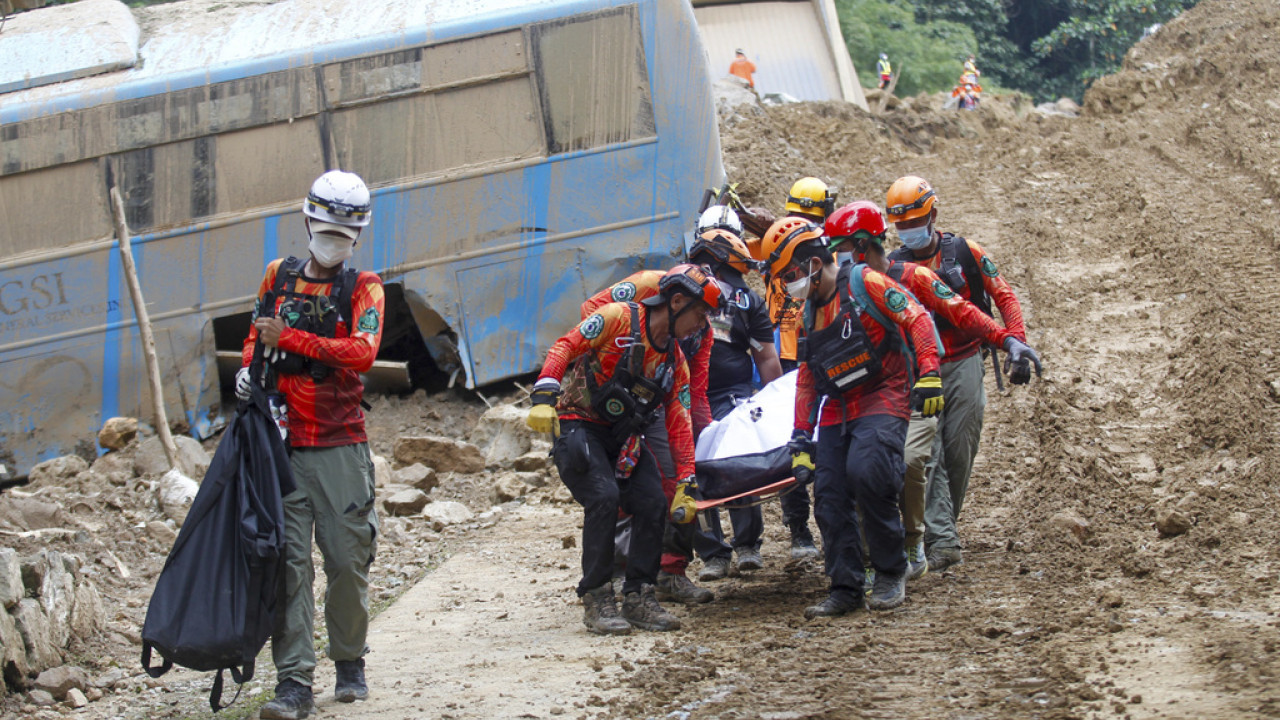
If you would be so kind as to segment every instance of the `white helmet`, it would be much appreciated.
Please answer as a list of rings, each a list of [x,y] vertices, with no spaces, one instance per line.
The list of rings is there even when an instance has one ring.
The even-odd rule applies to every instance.
[[[368,226],[371,216],[370,193],[364,181],[356,174],[332,169],[315,180],[307,197],[303,203],[303,211],[306,216],[325,223],[357,228]]]
[[[712,205],[703,212],[697,222],[695,235],[699,235],[711,229],[725,229],[741,237],[743,233],[743,227],[737,213],[730,207],[726,205]]]

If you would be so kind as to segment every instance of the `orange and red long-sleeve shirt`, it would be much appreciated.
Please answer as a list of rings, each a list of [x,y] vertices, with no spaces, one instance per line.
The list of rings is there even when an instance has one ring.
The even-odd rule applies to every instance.
[[[632,338],[631,311],[627,303],[610,303],[600,307],[552,345],[538,379],[550,378],[562,383],[562,394],[556,409],[561,419],[605,423],[590,406],[586,373],[592,373],[596,385],[604,384],[613,374]],[[663,401],[666,409],[665,421],[672,455],[679,479],[695,475],[693,438],[689,409],[691,403],[688,367],[678,344],[671,338],[669,342],[673,362],[674,384]],[[648,305],[639,306],[640,337],[643,348],[643,372],[645,377],[654,378],[660,366],[667,362],[667,353],[655,350],[648,335]]]
[[[995,264],[986,252],[978,243],[964,239],[982,275],[983,288],[1000,314],[1007,332],[1024,343],[1026,339],[1021,307],[1015,293],[1000,274]],[[974,337],[966,330],[954,325],[949,327],[944,323],[938,329],[947,353],[942,362],[954,362],[965,359],[979,350],[983,340]],[[936,274],[941,266],[941,242],[929,258],[913,258],[913,262],[923,266]],[[966,300],[972,300],[972,290],[966,285],[958,294]]]
[[[385,303],[382,281],[376,273],[360,272],[357,278],[351,301],[352,318],[340,318],[333,338],[324,338],[313,333],[287,327],[280,334],[279,348],[287,352],[302,355],[330,366],[334,371],[318,383],[307,373],[277,375],[277,389],[285,395],[288,407],[289,441],[293,447],[335,447],[367,441],[362,410],[363,385],[359,374],[369,370],[376,358],[382,334]],[[299,294],[328,295],[334,279],[320,281],[302,274],[293,289]],[[269,264],[258,292],[259,299],[272,290],[282,259],[276,259]],[[251,362],[258,333],[252,325],[242,348],[242,362],[245,367]]]
[[[695,439],[713,420],[707,395],[709,383],[709,368],[714,335],[713,329],[708,325],[698,344],[697,351],[688,361],[692,402],[690,413]],[[581,306],[581,319],[584,320],[605,304],[617,302],[637,302],[659,295],[659,282],[666,272],[654,270],[644,270],[631,275],[588,298]]]
[[[884,353],[881,359],[881,371],[878,377],[864,384],[849,389],[839,398],[828,398],[816,425],[827,427],[860,417],[874,415],[889,415],[906,419],[910,418],[907,360],[900,348]],[[905,293],[901,285],[879,272],[863,267],[861,280],[878,311],[909,334],[915,349],[918,376],[939,370],[939,361],[933,323],[927,310]],[[799,367],[795,405],[795,428],[813,432],[815,408],[820,398],[807,361]],[[840,295],[838,291],[829,302],[815,307],[813,331],[826,328],[840,315]],[[897,328],[884,328],[870,313],[861,312],[859,318],[873,346],[880,346],[888,332],[896,332]],[[860,281],[855,277],[850,277],[850,284]]]
[[[959,352],[972,354],[974,347],[983,342],[1002,347],[1005,339],[1011,336],[1010,332],[1002,328],[976,306],[958,295],[932,271],[921,265],[911,262],[891,262],[890,274],[894,273],[895,268],[901,267],[901,284],[913,294],[934,316],[943,318],[954,328],[966,334],[968,346],[958,348]],[[945,350],[944,363],[950,356],[954,349],[944,341]],[[945,325],[938,327],[940,336]]]

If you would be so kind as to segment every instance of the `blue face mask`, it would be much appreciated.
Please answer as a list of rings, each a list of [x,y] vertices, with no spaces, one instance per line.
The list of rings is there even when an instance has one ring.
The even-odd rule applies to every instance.
[[[932,239],[932,222],[924,226],[915,228],[898,228],[897,233],[899,238],[906,247],[912,250],[918,250],[927,247]]]
[[[852,264],[854,261],[853,252],[838,252],[836,255],[838,265]]]

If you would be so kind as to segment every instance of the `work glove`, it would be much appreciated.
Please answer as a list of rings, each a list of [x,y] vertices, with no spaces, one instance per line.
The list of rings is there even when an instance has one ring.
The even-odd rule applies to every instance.
[[[265,346],[263,356],[268,363],[274,364],[283,361],[288,357],[288,353],[277,347]]]
[[[934,417],[943,411],[944,401],[941,377],[935,372],[931,372],[921,376],[912,389],[910,398],[912,410],[920,412],[923,417]]]
[[[810,433],[800,429],[795,429],[788,444],[792,457],[792,467],[793,475],[800,485],[809,484],[813,479],[813,474],[815,470],[815,465],[812,459],[815,449]]]
[[[1007,353],[1005,364],[1005,372],[1009,376],[1011,384],[1019,385],[1029,383],[1031,376],[1031,368],[1033,364],[1037,378],[1041,377],[1042,369],[1041,362],[1036,352],[1029,346],[1014,337],[1008,337],[1004,342],[1004,348]]]
[[[280,435],[282,440],[287,444],[288,438],[288,414],[287,405],[282,395],[274,394],[268,398],[268,404],[272,418]]]
[[[694,521],[697,511],[697,506],[694,494],[698,487],[694,476],[690,476],[678,482],[670,507],[670,520],[677,524],[687,524]]]
[[[560,386],[558,381],[550,378],[544,378],[536,383],[530,397],[533,404],[526,421],[528,426],[536,432],[545,433],[551,433],[558,438],[560,432],[558,415],[555,408],[560,396]]]
[[[251,397],[251,381],[248,367],[242,367],[237,372],[235,380],[235,394],[238,399],[242,401],[248,401]]]

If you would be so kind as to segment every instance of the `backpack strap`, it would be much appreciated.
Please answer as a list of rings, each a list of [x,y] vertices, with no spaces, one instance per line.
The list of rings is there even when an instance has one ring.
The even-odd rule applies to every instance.
[[[856,303],[884,327],[887,339],[896,335],[900,341],[902,349],[908,360],[907,369],[909,384],[914,384],[916,379],[915,374],[918,363],[914,345],[905,330],[887,318],[875,305],[866,288],[862,269],[867,266],[863,263],[851,266],[843,266],[851,269],[848,282],[840,284],[841,291],[848,287]],[[933,329],[939,357],[943,357],[945,350],[935,324]],[[899,289],[919,305],[919,301],[910,290],[900,284]]]
[[[945,271],[949,267],[959,266],[970,292],[969,301],[990,317],[993,317],[989,299],[982,280],[982,274],[977,261],[966,239],[951,233],[942,233],[941,244],[941,269]]]
[[[305,261],[293,256],[289,256],[282,262],[277,271],[272,289],[277,295],[282,291],[292,293],[305,265]]]

